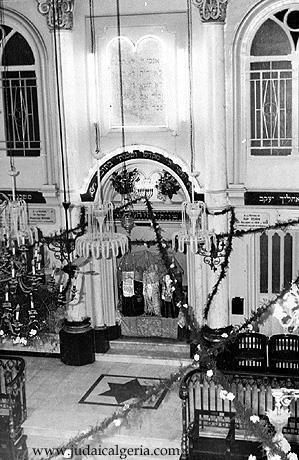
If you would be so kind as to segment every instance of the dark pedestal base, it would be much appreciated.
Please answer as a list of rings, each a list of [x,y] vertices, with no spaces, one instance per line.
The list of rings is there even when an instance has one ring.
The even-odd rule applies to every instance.
[[[98,327],[94,329],[95,350],[96,353],[106,353],[109,349],[110,348],[108,336],[108,328],[105,326],[101,327]]]
[[[121,337],[121,326],[118,324],[117,324],[114,326],[107,327],[108,336],[108,340],[111,341],[111,340],[115,340]]]
[[[89,320],[84,320],[84,321],[76,323],[67,322],[59,334],[60,340],[60,349],[61,361],[67,365],[80,366],[92,363],[95,361],[94,344],[94,331],[90,325]]]

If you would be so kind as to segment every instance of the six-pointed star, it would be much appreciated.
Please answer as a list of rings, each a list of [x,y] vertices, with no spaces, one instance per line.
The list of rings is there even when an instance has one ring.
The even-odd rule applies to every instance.
[[[110,396],[115,398],[118,404],[120,404],[132,398],[144,397],[148,388],[148,386],[140,384],[137,378],[134,379],[122,384],[120,383],[112,383],[108,382],[110,389],[103,393],[97,394],[100,396]]]

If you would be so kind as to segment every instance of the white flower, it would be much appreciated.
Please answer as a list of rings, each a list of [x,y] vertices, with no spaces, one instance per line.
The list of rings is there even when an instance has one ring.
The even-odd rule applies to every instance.
[[[251,454],[250,455],[248,458],[248,460],[258,460],[255,458],[257,457]]]
[[[3,336],[4,335],[4,331],[2,330],[0,330],[0,336]]]
[[[35,336],[37,334],[37,330],[35,329],[31,329],[29,333],[30,336]]]
[[[171,269],[175,268],[175,266],[173,262],[170,266],[170,268],[173,268]]]
[[[250,416],[250,421],[253,423],[258,423],[260,420],[259,416],[255,415],[251,415],[253,416]]]
[[[225,390],[221,389],[219,394],[220,398],[225,400],[226,399],[227,399],[228,392]]]
[[[296,453],[290,452],[287,456],[288,460],[298,460],[298,457]]]
[[[188,308],[188,304],[186,303],[182,305],[184,306],[183,307],[187,309]]]
[[[281,449],[284,453],[286,453],[290,452],[291,448],[290,444],[289,443],[286,438],[283,437],[279,442],[279,445]]]
[[[211,369],[209,370],[208,370],[206,374],[207,374],[208,377],[212,377],[213,375],[213,370]]]
[[[27,344],[27,339],[23,337],[20,339],[20,343],[22,343],[25,347]]]
[[[122,422],[121,419],[118,419],[114,420],[114,424],[117,428],[118,427],[120,426]]]
[[[199,350],[201,350],[201,345],[199,343],[197,346],[197,350],[201,351]]]
[[[198,354],[196,353],[193,358],[195,362],[196,360],[198,362],[200,358]]]
[[[229,401],[233,401],[235,399],[235,395],[231,392],[229,392],[225,390],[221,389],[219,394],[220,398],[225,400],[226,399],[231,400]]]
[[[253,330],[253,328],[252,324],[249,324],[247,327],[248,330],[251,331]]]
[[[17,344],[20,343],[20,337],[18,336],[14,339],[13,340],[13,344]]]
[[[223,338],[228,338],[228,334],[226,333],[224,333],[220,336]]]

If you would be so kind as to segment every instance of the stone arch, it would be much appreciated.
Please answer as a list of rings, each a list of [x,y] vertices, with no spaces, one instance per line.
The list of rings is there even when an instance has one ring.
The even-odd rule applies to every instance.
[[[184,171],[183,167],[168,156],[156,151],[156,149],[145,149],[135,146],[134,150],[128,149],[124,151],[108,157],[103,157],[100,167],[100,178],[105,189],[105,183],[111,174],[116,170],[121,168],[124,162],[128,165],[133,164],[138,161],[143,161],[154,162],[171,173],[178,181],[184,193],[186,200],[191,200],[192,186],[188,173]],[[81,201],[86,202],[94,201],[98,187],[97,172],[95,167],[88,180],[88,182],[85,188],[85,192],[80,194],[81,197]],[[195,199],[203,200],[203,194],[195,192]],[[106,195],[105,190],[103,195]]]

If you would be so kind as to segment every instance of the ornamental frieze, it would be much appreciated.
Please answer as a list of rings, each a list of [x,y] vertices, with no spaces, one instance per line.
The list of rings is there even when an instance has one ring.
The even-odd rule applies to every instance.
[[[204,22],[225,22],[226,16],[226,12],[228,0],[192,0],[194,5],[198,7],[201,20]]]
[[[37,0],[38,4],[37,8],[41,14],[46,16],[48,26],[50,30],[56,29],[72,29],[73,25],[73,18],[74,0]]]

